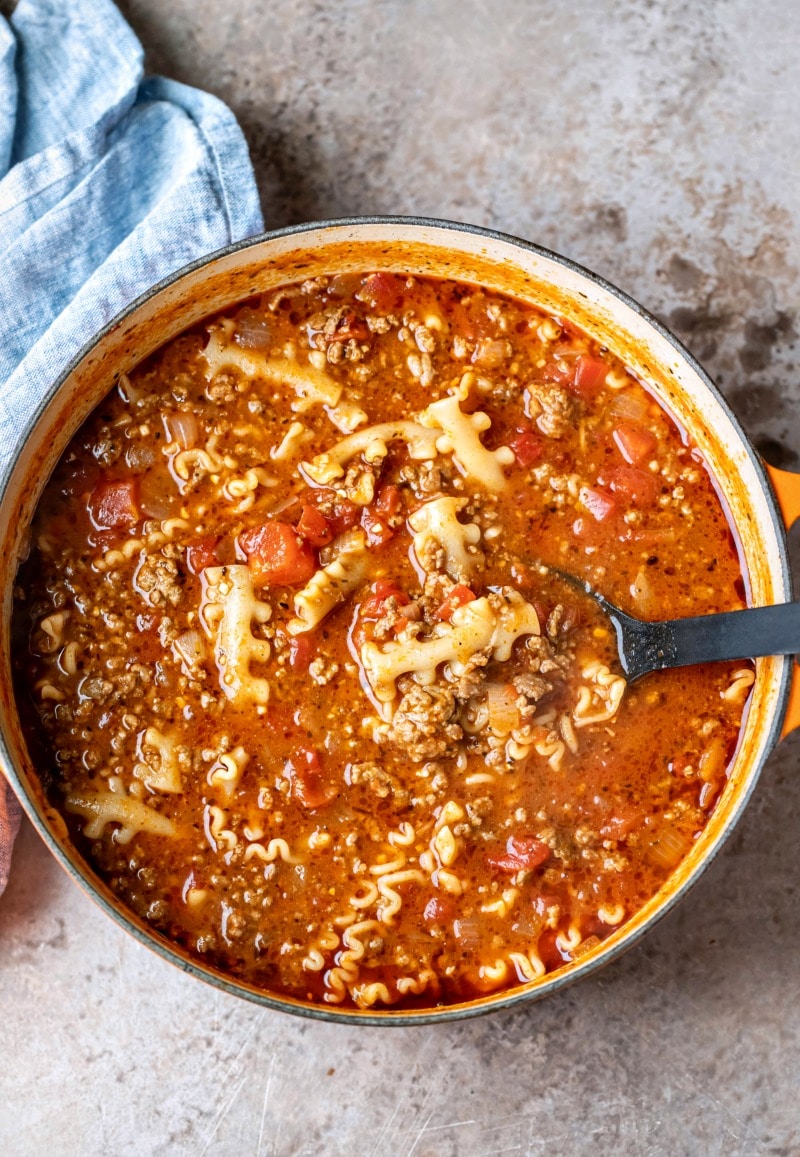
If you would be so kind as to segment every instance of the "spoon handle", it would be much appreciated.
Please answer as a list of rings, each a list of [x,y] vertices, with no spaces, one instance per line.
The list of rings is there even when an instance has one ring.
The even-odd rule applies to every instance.
[[[715,661],[750,658],[759,656],[800,653],[800,602],[782,604],[653,623],[644,623],[626,616],[612,616],[618,633],[623,667],[631,680],[649,671]]]

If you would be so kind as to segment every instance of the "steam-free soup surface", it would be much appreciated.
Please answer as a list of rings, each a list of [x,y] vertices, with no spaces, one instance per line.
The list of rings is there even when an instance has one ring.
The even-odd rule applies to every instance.
[[[659,674],[626,688],[607,625],[595,606],[546,570],[548,562],[585,578],[620,606],[646,619],[741,608],[745,592],[735,542],[698,450],[618,360],[565,321],[481,287],[381,273],[315,279],[248,301],[173,340],[115,386],[71,442],[41,500],[16,595],[18,692],[47,794],[64,815],[89,862],[133,912],[202,961],[266,990],[336,1007],[429,1007],[529,983],[580,958],[621,926],[653,895],[697,839],[725,783],[753,673],[747,664],[724,664]]]

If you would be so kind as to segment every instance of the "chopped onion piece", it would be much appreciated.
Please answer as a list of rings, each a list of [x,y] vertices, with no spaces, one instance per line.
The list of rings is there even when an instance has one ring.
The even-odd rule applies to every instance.
[[[635,611],[642,617],[649,617],[657,613],[657,601],[647,571],[641,567],[630,587],[631,594],[635,602]]]
[[[270,319],[260,313],[249,310],[241,310],[237,317],[234,338],[236,344],[244,348],[261,350],[269,348],[272,338],[272,325]]]
[[[664,827],[652,841],[646,852],[646,857],[653,865],[669,870],[674,869],[691,848],[691,840],[685,835],[669,827]]]
[[[139,492],[140,496],[140,508],[149,518],[161,521],[173,515],[173,494],[165,491],[162,477],[154,472],[147,472],[141,475]]]
[[[196,417],[193,413],[186,411],[174,411],[164,415],[164,422],[167,434],[171,441],[176,442],[182,450],[187,450],[192,448],[197,444],[199,433]]]
[[[127,447],[125,454],[125,463],[133,470],[138,471],[142,471],[153,465],[156,460],[156,455],[152,448],[138,443],[133,443]]]
[[[717,738],[712,740],[700,757],[698,764],[698,769],[701,779],[706,783],[712,782],[720,777],[724,771],[726,763],[726,752],[725,747],[721,739]]]
[[[487,687],[486,698],[489,728],[499,735],[508,735],[520,725],[520,717],[516,702],[518,696],[513,686],[504,684],[491,684]]]
[[[196,630],[188,630],[174,640],[173,647],[178,656],[185,664],[190,669],[204,661],[206,657],[206,650],[205,641],[201,633]]]
[[[327,546],[323,547],[319,553],[320,566],[324,567],[328,565],[341,555],[349,553],[361,547],[363,532],[358,526],[343,532]]]
[[[134,404],[139,401],[146,395],[146,391],[141,390],[134,387],[127,373],[120,373],[118,381],[118,389],[121,396],[124,401],[129,404]]]
[[[648,406],[646,402],[632,393],[622,392],[614,397],[607,410],[608,416],[614,419],[621,419],[634,422],[641,422],[646,419],[648,412]]]
[[[299,504],[300,500],[297,495],[289,495],[281,501],[269,508],[269,516],[274,517]]]
[[[542,931],[545,921],[544,916],[531,909],[523,914],[519,920],[513,925],[513,931],[532,939],[538,939]]]
[[[573,962],[588,954],[597,946],[601,943],[599,937],[595,935],[591,935],[585,939],[570,952],[570,957]]]
[[[474,919],[458,919],[453,922],[453,932],[456,939],[460,941],[462,945],[466,946],[480,944],[481,938],[480,924],[478,920]]]
[[[511,356],[512,348],[509,342],[504,339],[496,340],[482,339],[478,343],[472,357],[473,363],[488,368],[497,368],[504,364]]]

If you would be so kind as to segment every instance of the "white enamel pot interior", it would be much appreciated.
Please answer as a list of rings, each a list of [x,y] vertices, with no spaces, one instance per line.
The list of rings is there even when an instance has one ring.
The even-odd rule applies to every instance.
[[[191,266],[155,287],[89,343],[59,382],[43,384],[43,401],[36,415],[19,413],[20,449],[0,480],[0,579],[3,595],[0,695],[0,759],[31,820],[65,869],[109,914],[137,938],[180,967],[226,990],[281,1010],[329,1020],[383,1025],[424,1023],[464,1017],[542,997],[591,972],[632,945],[683,896],[720,849],[744,809],[763,764],[779,734],[788,695],[791,663],[782,657],[757,660],[757,680],[729,781],[704,832],[665,885],[634,917],[578,963],[548,975],[533,984],[439,1010],[363,1012],[314,1007],[259,991],[201,964],[124,909],[71,844],[63,820],[43,800],[21,731],[11,686],[9,629],[13,586],[18,563],[25,550],[32,513],[50,473],[73,433],[119,377],[186,327],[232,303],[292,280],[345,271],[387,270],[453,278],[479,283],[516,296],[570,319],[624,360],[689,432],[711,468],[739,535],[753,605],[783,602],[792,598],[784,528],[764,469],[729,408],[697,363],[661,325],[614,287],[563,258],[529,244],[481,229],[430,220],[364,218],[290,228],[238,245]]]

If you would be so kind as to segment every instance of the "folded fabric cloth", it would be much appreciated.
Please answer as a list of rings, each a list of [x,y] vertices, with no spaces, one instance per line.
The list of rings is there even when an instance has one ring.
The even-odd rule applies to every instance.
[[[143,48],[110,0],[21,0],[8,23],[0,17],[0,472],[17,451],[21,429],[43,393],[90,338],[149,286],[192,260],[264,229],[247,145],[232,113],[216,98],[173,81],[143,77]],[[0,892],[5,887],[20,807],[0,780]]]

